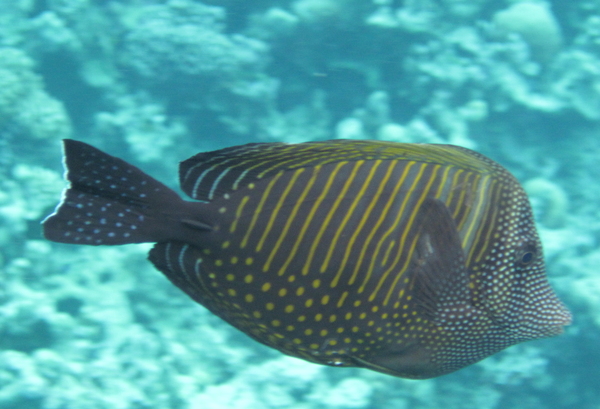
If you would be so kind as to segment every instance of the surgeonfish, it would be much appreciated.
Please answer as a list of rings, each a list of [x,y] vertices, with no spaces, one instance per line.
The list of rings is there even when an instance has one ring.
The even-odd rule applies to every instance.
[[[116,245],[145,242],[156,243],[149,253],[149,260],[184,292],[218,316],[256,340],[289,355],[320,364],[347,367],[362,367],[400,377],[423,379],[450,373],[517,343],[560,334],[572,317],[553,291],[546,278],[542,249],[528,198],[517,180],[504,168],[481,154],[456,146],[357,140],[336,140],[295,144],[256,143],[197,154],[179,165],[180,188],[195,201],[185,201],[171,189],[130,164],[77,140],[64,140],[67,187],[56,210],[42,222],[45,238],[56,242],[91,245]]]

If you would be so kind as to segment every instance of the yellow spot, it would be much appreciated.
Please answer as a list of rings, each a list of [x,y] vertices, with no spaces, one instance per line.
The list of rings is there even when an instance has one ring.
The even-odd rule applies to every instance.
[[[298,287],[296,291],[296,295],[299,296],[303,295],[305,290],[304,287]]]
[[[372,321],[368,321],[367,325],[369,326],[373,326],[374,325],[374,321],[370,320]]]
[[[339,333],[343,333],[344,332],[344,328],[342,327],[338,327],[336,331]]]
[[[226,208],[224,207],[220,207],[218,211],[222,214],[226,212]]]
[[[271,322],[272,326],[277,327],[279,327],[281,324],[282,323],[278,320],[274,320]]]
[[[212,282],[211,285],[213,287],[218,287],[218,283],[214,282]]]
[[[315,289],[320,287],[321,281],[320,279],[315,279],[312,284],[313,288],[315,288]]]
[[[278,338],[283,339],[284,337],[284,335],[277,333],[274,335]]]
[[[248,189],[253,189],[255,188],[255,184],[254,183],[250,183],[247,185]]]
[[[239,260],[238,257],[234,256],[230,259],[231,264],[236,264],[238,261]]]
[[[289,331],[294,331],[295,327],[292,325],[288,325],[287,327],[286,325],[286,330]]]
[[[366,313],[364,312],[360,314],[359,317],[361,319],[365,319],[366,317]]]
[[[253,313],[253,317],[258,319],[261,318],[261,313],[258,311],[254,311]]]
[[[210,278],[214,280],[216,277],[217,276],[213,273],[210,273],[209,275],[209,279]]]
[[[210,255],[211,253],[212,252],[208,249],[203,249],[203,253],[206,255]]]
[[[329,301],[330,298],[329,295],[324,295],[322,298],[321,303],[322,305],[326,305]]]
[[[271,284],[268,282],[267,282],[263,284],[261,288],[262,291],[265,292],[269,291],[271,287]]]
[[[252,282],[253,280],[253,275],[249,274],[245,276],[244,281],[244,282],[248,284]]]
[[[472,282],[471,281],[468,285],[468,286],[470,289],[474,289],[475,288],[475,284]]]
[[[219,259],[218,258],[215,262],[216,267],[217,266],[221,266],[223,265],[223,261]]]
[[[358,348],[354,347],[352,349],[351,347],[351,352],[357,352],[358,350]]]
[[[372,308],[372,312],[377,312],[379,309],[379,307],[377,306],[373,306]]]
[[[293,343],[297,344],[301,344],[302,343],[301,339],[297,338],[295,338],[294,340],[293,338]]]
[[[296,278],[295,275],[290,275],[288,278],[288,282],[294,282]]]
[[[321,313],[317,313],[315,316],[315,321],[319,322],[320,321],[322,320],[323,316]]]
[[[395,304],[394,302],[393,308],[397,309],[398,307],[399,309],[400,303],[398,300]]]
[[[337,340],[330,340],[329,343],[329,345],[333,345],[332,346],[337,344]]]
[[[283,288],[282,288],[278,291],[278,295],[281,297],[284,297],[287,293],[287,289]]]
[[[247,265],[251,265],[253,262],[253,258],[249,257],[247,259],[246,257],[245,264]]]
[[[251,294],[247,294],[245,297],[245,301],[249,303],[253,302],[254,300],[254,296]]]
[[[305,335],[309,336],[313,334],[313,330],[311,329],[306,329],[304,332]]]
[[[335,322],[337,318],[335,314],[331,315],[329,318],[329,322],[331,323]]]
[[[355,306],[353,307],[359,307],[361,305],[361,301],[360,300],[356,300],[353,305]]]
[[[328,331],[324,329],[320,331],[320,335],[322,336],[326,336],[328,333]]]
[[[383,315],[382,313],[382,319],[387,319],[388,317],[388,313],[384,313]]]
[[[306,316],[304,315],[302,315],[297,318],[298,322],[304,322],[306,320]]]
[[[235,290],[233,289],[228,289],[228,294],[231,296],[236,296],[237,294]]]
[[[222,243],[222,247],[223,249],[227,249],[230,245],[230,241],[226,241]]]
[[[307,299],[305,302],[305,306],[307,307],[311,307],[313,303],[313,299]]]
[[[233,274],[227,274],[226,276],[226,280],[229,281],[234,281],[235,277]]]
[[[351,339],[349,338],[344,338],[344,342],[347,343],[351,343]]]
[[[285,310],[286,313],[290,313],[294,311],[294,306],[292,305],[287,305],[284,310]]]
[[[311,344],[310,343],[310,348],[313,349],[318,349],[319,347],[319,345],[315,343]]]
[[[266,304],[266,309],[270,311],[272,311],[274,308],[274,304],[269,302],[269,303]]]

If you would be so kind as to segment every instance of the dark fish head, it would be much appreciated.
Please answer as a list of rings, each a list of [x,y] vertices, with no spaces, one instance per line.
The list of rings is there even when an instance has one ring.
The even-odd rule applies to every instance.
[[[492,216],[488,222],[495,226],[487,239],[480,238],[465,249],[469,294],[466,298],[467,302],[460,302],[464,297],[456,292],[440,303],[436,321],[443,324],[443,334],[435,345],[423,348],[433,351],[428,367],[420,367],[415,373],[417,378],[442,375],[469,365],[510,346],[522,342],[562,334],[564,326],[571,323],[571,314],[552,289],[547,279],[542,247],[537,231],[528,198],[521,187],[511,175],[504,171],[504,186],[498,194],[499,200],[490,207]]]
[[[534,223],[534,219],[527,196],[520,186],[515,184],[507,194],[506,207],[500,211],[499,222],[503,223],[502,234],[493,244],[486,261],[481,266],[479,287],[484,310],[489,311],[490,315],[499,326],[505,326],[508,334],[517,342],[556,335],[563,332],[563,327],[571,323],[571,314],[551,288],[546,276],[546,270],[541,243]]]

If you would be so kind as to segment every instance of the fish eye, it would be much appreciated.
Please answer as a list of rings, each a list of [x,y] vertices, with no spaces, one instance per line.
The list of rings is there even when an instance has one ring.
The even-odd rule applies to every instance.
[[[521,266],[527,266],[531,264],[536,260],[537,256],[537,252],[535,246],[531,245],[525,245],[521,250],[518,254],[517,261]]]
[[[534,253],[530,251],[523,253],[520,260],[522,264],[526,265],[531,263],[535,257]]]

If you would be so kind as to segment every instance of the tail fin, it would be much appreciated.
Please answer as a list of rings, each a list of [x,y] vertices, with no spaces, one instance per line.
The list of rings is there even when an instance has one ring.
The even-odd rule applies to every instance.
[[[65,190],[61,201],[54,212],[43,221],[44,236],[49,240],[65,243],[97,245],[114,245],[131,243],[154,242],[169,238],[169,231],[178,227],[169,224],[164,216],[177,210],[179,205],[187,204],[174,191],[125,161],[109,155],[83,142],[66,139],[64,143],[64,160],[66,171],[65,178],[69,181],[69,185]]]

